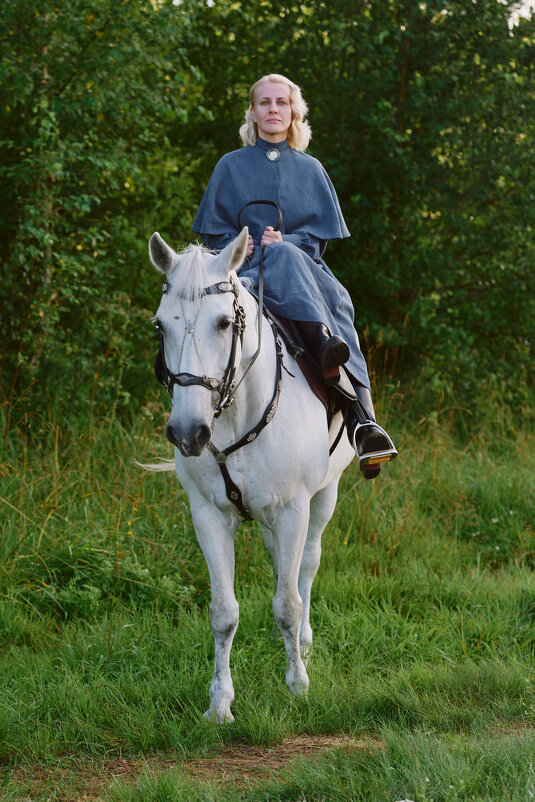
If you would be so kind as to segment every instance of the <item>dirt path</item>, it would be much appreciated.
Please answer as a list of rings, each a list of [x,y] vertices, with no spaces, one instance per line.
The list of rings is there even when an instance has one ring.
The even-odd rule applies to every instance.
[[[215,757],[194,759],[189,761],[177,761],[176,756],[165,754],[138,759],[118,759],[101,763],[80,762],[75,756],[64,758],[54,764],[30,768],[17,768],[11,772],[8,786],[9,790],[20,792],[20,802],[36,799],[49,791],[54,802],[102,802],[102,794],[116,782],[134,785],[143,773],[159,774],[172,769],[178,769],[186,775],[198,780],[219,783],[235,782],[239,785],[271,778],[284,768],[295,758],[319,753],[324,750],[337,748],[373,751],[381,747],[381,742],[371,737],[359,739],[344,735],[299,735],[269,747],[264,747],[241,744],[223,750]]]

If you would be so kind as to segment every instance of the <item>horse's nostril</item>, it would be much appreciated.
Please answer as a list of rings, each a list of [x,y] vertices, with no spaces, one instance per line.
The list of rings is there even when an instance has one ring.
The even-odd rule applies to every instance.
[[[179,437],[174,428],[170,423],[166,427],[166,435],[168,439],[173,445],[178,446],[178,441]]]
[[[209,426],[205,424],[199,424],[192,434],[189,432],[182,432],[178,427],[168,422],[166,429],[166,434],[169,441],[180,450],[183,456],[199,456],[211,437],[211,430]]]
[[[209,442],[211,435],[211,431],[210,427],[205,424],[201,424],[197,429],[194,436],[193,441],[196,446],[201,449]]]

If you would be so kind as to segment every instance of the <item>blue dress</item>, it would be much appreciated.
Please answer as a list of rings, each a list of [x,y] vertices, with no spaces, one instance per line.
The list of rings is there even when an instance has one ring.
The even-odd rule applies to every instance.
[[[244,147],[223,156],[215,167],[192,227],[193,232],[201,234],[207,246],[214,250],[222,249],[239,234],[239,211],[251,200],[272,200],[280,207],[284,219],[280,231],[284,242],[274,243],[264,248],[264,303],[273,313],[297,321],[317,321],[326,324],[331,334],[340,335],[349,346],[350,358],[345,367],[359,383],[369,388],[368,371],[354,326],[354,309],[349,294],[326,265],[322,258],[328,241],[350,236],[342,215],[336,193],[327,173],[319,161],[309,155],[289,147],[287,141],[274,144],[258,138],[256,145]],[[260,241],[266,226],[277,224],[277,211],[270,206],[256,205],[243,210],[241,223],[248,226],[255,245],[254,253],[240,271],[240,278],[250,277],[253,288],[257,286],[260,257]]]

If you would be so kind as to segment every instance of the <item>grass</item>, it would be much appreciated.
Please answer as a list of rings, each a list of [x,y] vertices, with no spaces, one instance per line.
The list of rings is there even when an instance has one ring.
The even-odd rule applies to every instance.
[[[63,431],[53,424],[34,424],[34,441],[7,441],[1,465],[0,584],[0,796],[6,800],[102,799],[107,800],[380,800],[527,800],[535,795],[535,589],[534,583],[535,439],[526,424],[514,433],[497,405],[494,419],[487,408],[485,426],[473,425],[470,436],[458,436],[447,413],[411,421],[393,412],[389,423],[402,454],[376,482],[365,482],[354,465],[344,474],[337,510],[324,536],[322,564],[313,589],[312,621],[315,641],[309,667],[311,685],[307,700],[290,699],[285,687],[282,642],[271,639],[271,571],[256,524],[243,526],[237,538],[237,593],[241,619],[232,654],[236,723],[221,729],[203,720],[212,668],[213,645],[208,618],[209,586],[207,571],[191,526],[186,499],[173,475],[144,475],[132,461],[170,455],[162,434],[163,410],[154,402],[128,430],[117,422],[87,423],[80,431]],[[235,755],[258,756],[257,771],[221,769]],[[322,748],[305,750],[299,737]]]

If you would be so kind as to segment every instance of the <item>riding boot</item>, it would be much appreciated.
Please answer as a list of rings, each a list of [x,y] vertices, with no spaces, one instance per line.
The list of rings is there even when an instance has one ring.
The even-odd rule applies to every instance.
[[[391,439],[384,429],[377,424],[370,390],[354,380],[354,389],[357,397],[355,401],[349,402],[344,411],[344,418],[349,439],[357,454],[360,469],[366,479],[375,478],[380,472],[381,464],[393,460],[397,455],[397,451]]]
[[[342,338],[337,335],[331,335],[326,325],[322,323],[313,321],[294,321],[297,328],[303,339],[305,346],[317,363],[321,371],[324,380],[327,385],[332,385],[337,383],[340,377],[339,367],[348,361],[350,354],[349,347]]]

